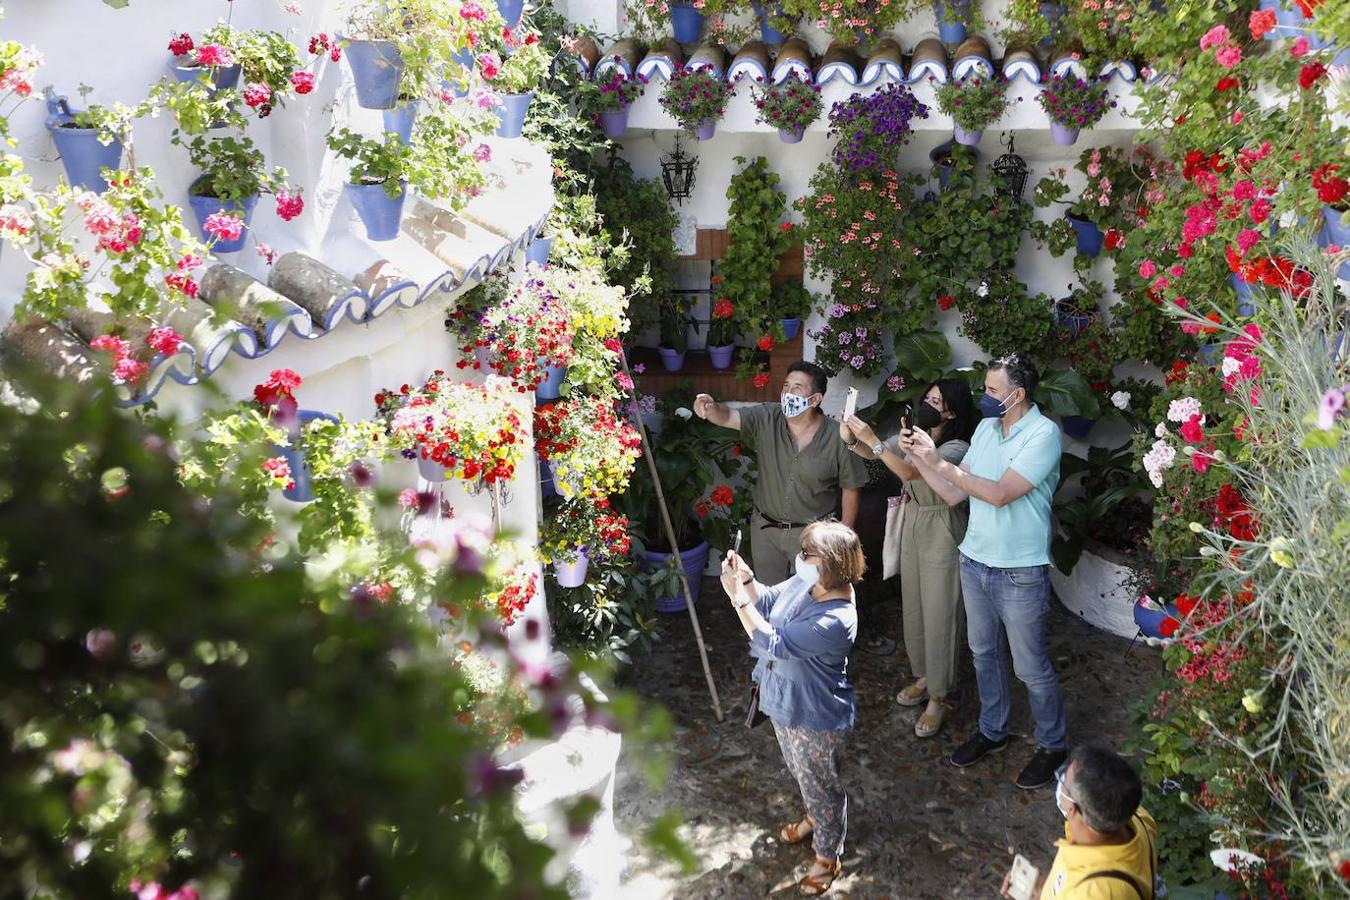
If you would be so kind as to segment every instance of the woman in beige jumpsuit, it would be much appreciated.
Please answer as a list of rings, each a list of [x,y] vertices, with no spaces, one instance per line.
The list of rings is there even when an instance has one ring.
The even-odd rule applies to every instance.
[[[883,445],[870,427],[855,416],[841,424],[841,436],[852,451],[863,457],[877,457],[905,483],[901,501],[899,561],[904,642],[915,680],[896,695],[898,704],[915,707],[927,700],[927,707],[915,723],[915,734],[923,739],[936,735],[948,711],[948,698],[954,679],[963,618],[957,547],[963,539],[968,515],[967,505],[950,506],[925,483],[920,472],[905,459],[893,440]],[[924,427],[933,438],[941,456],[958,466],[966,453],[977,419],[969,385],[962,379],[946,379],[929,386],[907,427]]]

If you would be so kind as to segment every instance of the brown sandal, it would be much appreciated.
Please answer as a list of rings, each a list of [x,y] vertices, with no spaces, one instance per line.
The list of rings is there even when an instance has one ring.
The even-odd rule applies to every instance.
[[[815,896],[823,894],[831,887],[833,882],[840,874],[842,870],[842,861],[837,858],[827,872],[813,875],[808,873],[799,883],[799,887],[802,893],[809,896]],[[817,857],[816,862],[821,862],[821,858]]]
[[[797,844],[806,840],[814,831],[814,825],[809,816],[800,821],[791,823],[780,829],[779,837],[785,844]]]
[[[939,711],[937,715],[930,715],[926,711],[917,718],[914,728],[914,732],[917,737],[925,739],[934,737],[940,730],[950,708],[946,701],[939,698],[938,704]]]

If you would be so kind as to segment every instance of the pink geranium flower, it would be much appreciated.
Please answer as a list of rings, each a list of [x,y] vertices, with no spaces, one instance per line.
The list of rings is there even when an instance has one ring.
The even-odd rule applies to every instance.
[[[226,67],[232,65],[234,61],[231,52],[227,47],[217,44],[209,44],[197,49],[197,61],[199,65],[211,67]]]
[[[276,210],[279,217],[286,221],[290,221],[299,216],[304,211],[304,202],[301,192],[292,193],[284,189],[276,191]]]
[[[303,70],[292,72],[291,81],[293,88],[298,95],[302,95],[310,93],[314,89],[315,81],[314,74]]]
[[[1240,48],[1233,46],[1226,46],[1219,49],[1216,54],[1216,61],[1223,67],[1227,69],[1231,69],[1241,61],[1242,55]]]
[[[147,335],[146,342],[155,351],[166,356],[172,355],[178,351],[181,346],[183,339],[173,328],[166,326],[151,328]]]
[[[210,215],[203,224],[203,230],[209,235],[219,240],[227,242],[237,240],[242,234],[244,226],[243,219],[238,216],[222,212],[217,212]]]
[[[1215,47],[1219,47],[1227,43],[1230,37],[1228,29],[1223,25],[1216,25],[1207,32],[1202,38],[1200,42],[1200,46],[1201,50],[1208,50]]]

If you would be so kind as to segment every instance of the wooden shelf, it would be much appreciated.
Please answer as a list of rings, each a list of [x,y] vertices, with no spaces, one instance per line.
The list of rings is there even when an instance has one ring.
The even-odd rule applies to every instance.
[[[774,402],[778,400],[789,366],[802,359],[803,334],[799,331],[797,337],[774,347],[768,355],[770,381],[765,387],[757,389],[749,379],[737,379],[734,367],[723,370],[714,369],[706,351],[692,350],[687,353],[682,370],[668,373],[662,365],[658,352],[651,348],[635,347],[629,354],[630,366],[641,364],[646,370],[636,378],[640,392],[663,398],[676,384],[685,383],[695,393],[707,393],[719,401]],[[748,352],[742,347],[738,353]]]

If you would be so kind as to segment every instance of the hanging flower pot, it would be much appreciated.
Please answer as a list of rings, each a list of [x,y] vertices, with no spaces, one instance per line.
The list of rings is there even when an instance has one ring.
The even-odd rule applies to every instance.
[[[704,26],[704,15],[690,3],[670,3],[670,16],[674,38],[679,43],[684,44],[697,43],[701,36]]]
[[[1095,425],[1097,420],[1075,415],[1066,415],[1061,418],[1062,430],[1066,436],[1076,439],[1085,439]]]
[[[778,134],[782,143],[791,144],[799,143],[803,139],[804,133],[804,129],[791,130],[779,129]]]
[[[190,55],[185,54],[174,57],[169,66],[171,73],[178,82],[194,82],[205,72],[209,74],[212,86],[215,91],[227,91],[236,89],[241,73],[241,65],[203,67]]]
[[[576,588],[585,583],[589,562],[585,548],[579,548],[573,558],[569,560],[555,560],[552,564],[559,587],[570,588]]]
[[[929,154],[930,161],[938,172],[940,190],[945,191],[954,167],[952,157],[953,141],[947,141],[934,148]],[[978,154],[972,146],[966,151],[972,158],[972,164],[978,161]]]
[[[693,601],[697,602],[700,595],[703,578],[703,572],[706,567],[710,548],[705,540],[696,546],[678,554],[678,565],[683,572],[688,583]],[[640,568],[647,572],[663,569],[676,554],[644,551]],[[656,599],[655,610],[663,612],[679,612],[685,610],[685,599],[682,590],[677,590],[674,595],[660,597]]]
[[[785,340],[789,341],[796,338],[800,329],[802,321],[800,317],[786,317],[781,320],[782,327]]]
[[[107,183],[100,174],[103,168],[116,169],[120,167],[123,147],[122,142],[116,139],[105,145],[99,141],[99,129],[77,127],[75,116],[64,97],[56,97],[47,101],[49,116],[45,123],[56,147],[71,185],[101,193],[107,189]]]
[[[708,351],[712,367],[718,370],[723,370],[729,368],[732,362],[736,348],[734,344],[721,346],[709,347]]]
[[[1055,42],[1059,22],[1065,14],[1065,7],[1060,3],[1042,2],[1039,7],[1041,13],[1049,25],[1050,33],[1044,38],[1039,41],[1039,46],[1047,50],[1051,48]]]
[[[554,237],[537,237],[526,247],[525,256],[527,262],[542,265],[547,264],[554,241]]]
[[[1236,272],[1229,277],[1237,300],[1237,311],[1240,316],[1253,316],[1256,310],[1254,286],[1244,281]]]
[[[366,229],[368,239],[372,241],[388,241],[398,237],[407,185],[406,181],[400,181],[400,190],[396,196],[390,198],[383,183],[365,184],[347,183],[346,188],[351,202]]]
[[[1052,140],[1055,144],[1062,146],[1070,146],[1075,144],[1078,138],[1079,133],[1079,129],[1067,127],[1057,122],[1052,121],[1050,124],[1050,129]]]
[[[1087,329],[1097,317],[1095,312],[1085,311],[1076,306],[1073,297],[1069,297],[1056,302],[1053,308],[1053,317],[1056,325],[1061,329],[1071,333],[1076,337],[1083,335]]]
[[[436,460],[422,456],[420,450],[416,459],[419,476],[424,480],[433,484],[438,484],[450,481],[451,471]]]
[[[759,22],[762,42],[767,45],[778,45],[784,43],[788,36],[776,26],[787,18],[782,9],[782,4],[778,2],[763,3],[759,0],[752,0],[752,5]]]
[[[547,400],[558,399],[561,395],[561,386],[567,372],[567,366],[556,366],[550,365],[545,367],[546,377],[535,389],[536,400]]]
[[[240,202],[235,200],[225,201],[204,192],[209,181],[205,175],[195,180],[189,187],[189,204],[197,220],[200,232],[204,240],[212,241],[214,237],[206,232],[205,225],[210,216],[217,213],[224,213],[242,216],[244,225],[236,239],[214,239],[212,253],[225,253],[236,252],[242,249],[248,236],[251,218],[259,196],[253,195]]]
[[[959,125],[954,125],[954,138],[956,142],[965,146],[976,146],[980,143],[983,134],[983,130],[971,131],[967,131]]]
[[[382,111],[383,127],[384,133],[395,133],[404,145],[410,145],[412,131],[420,102],[414,99],[401,101],[398,106]]]
[[[686,352],[666,347],[658,347],[658,353],[663,367],[666,371],[673,372],[681,371],[684,363]]]
[[[704,141],[712,139],[714,137],[717,123],[715,119],[709,118],[701,121],[693,134],[697,140]]]
[[[938,22],[939,36],[944,43],[959,43],[965,40],[967,28],[964,21],[944,21],[944,19],[951,19],[964,20],[969,16],[969,0],[939,0],[934,5],[934,12]]]
[[[629,115],[629,105],[624,105],[615,110],[607,110],[599,114],[601,128],[606,137],[612,140],[617,140],[623,137],[627,130]]]
[[[292,445],[284,447],[273,444],[273,453],[286,459],[291,475],[291,486],[284,488],[282,492],[285,498],[295,502],[308,502],[313,500],[312,479],[312,470],[306,459],[303,446],[295,446],[299,441],[299,435],[292,439]],[[338,422],[334,416],[320,412],[301,409],[298,413],[300,433],[311,422],[318,420]]]
[[[533,91],[521,94],[499,94],[497,112],[499,123],[497,135],[503,138],[519,138],[522,134],[524,122],[533,96]]]
[[[1066,213],[1066,218],[1074,229],[1076,233],[1076,240],[1077,252],[1094,258],[1099,256],[1103,245],[1104,234],[1096,223]]]
[[[390,41],[349,40],[346,55],[353,72],[358,105],[368,109],[391,109],[397,104],[404,65],[398,46]]]
[[[501,15],[505,21],[506,27],[514,29],[519,25],[523,12],[524,4],[524,0],[497,0],[497,6]]]

